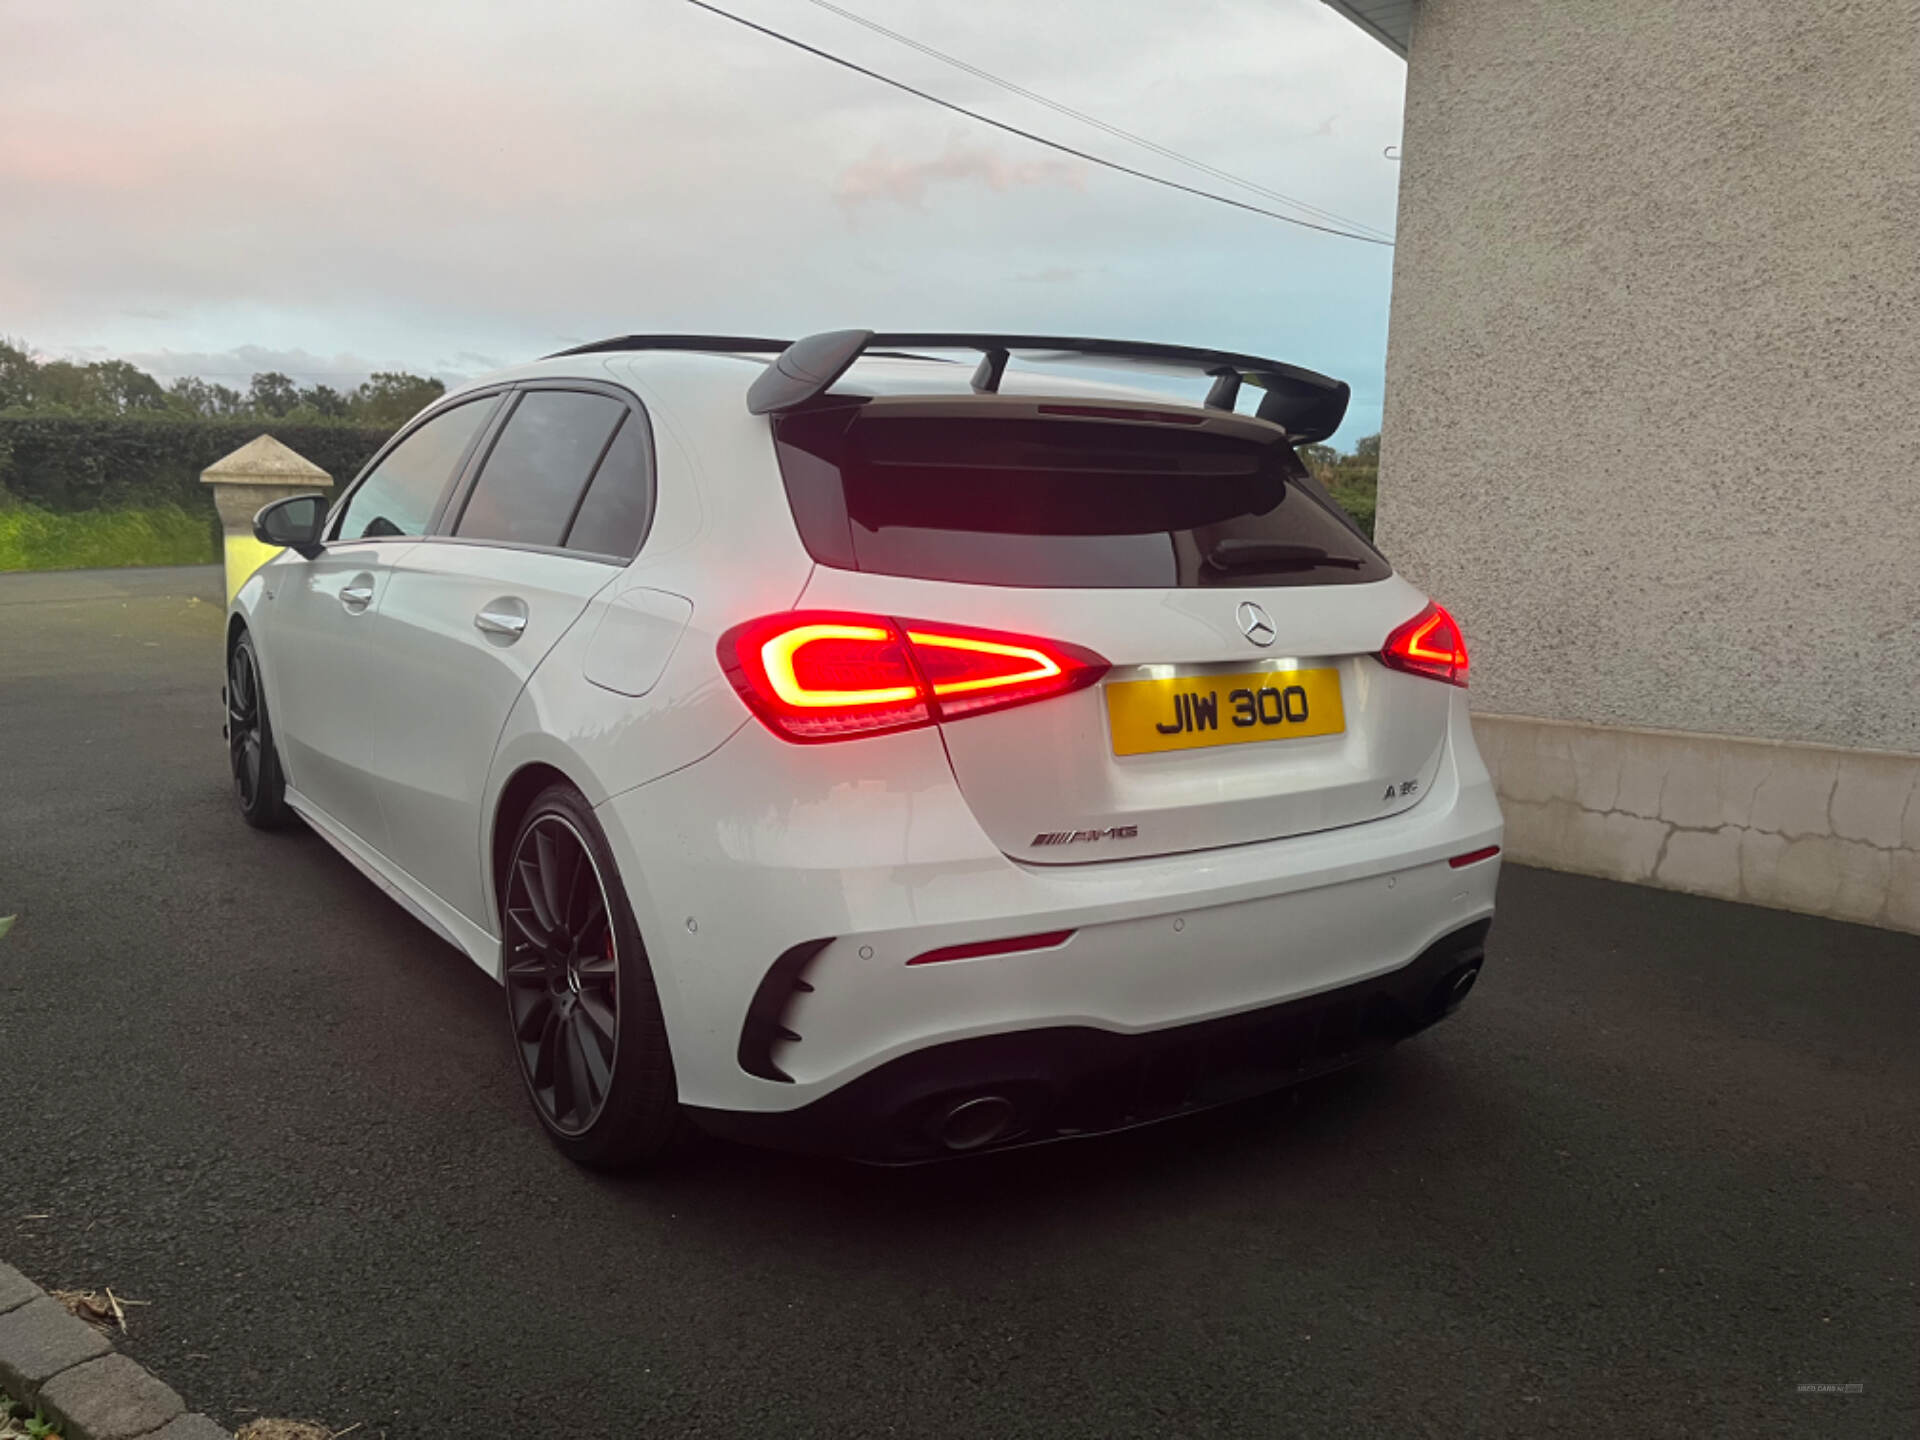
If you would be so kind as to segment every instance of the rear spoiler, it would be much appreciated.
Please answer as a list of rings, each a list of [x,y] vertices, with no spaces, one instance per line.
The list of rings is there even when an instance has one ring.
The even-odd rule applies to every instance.
[[[797,408],[825,393],[862,355],[954,349],[980,353],[971,382],[977,393],[996,393],[1011,354],[1037,363],[1142,369],[1157,373],[1208,375],[1213,382],[1203,404],[1212,409],[1233,410],[1242,383],[1265,391],[1256,414],[1280,427],[1296,445],[1327,440],[1342,423],[1351,395],[1347,384],[1318,373],[1266,358],[1218,350],[1157,343],[1073,337],[983,333],[887,332],[853,329],[815,334],[790,343],[759,338],[712,336],[628,336],[577,347],[561,354],[654,349],[778,353],[748,391],[748,409],[755,414],[777,414]]]

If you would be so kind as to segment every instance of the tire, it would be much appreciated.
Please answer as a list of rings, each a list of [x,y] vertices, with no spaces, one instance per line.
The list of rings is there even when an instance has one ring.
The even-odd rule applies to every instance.
[[[293,817],[285,801],[285,783],[274,740],[254,645],[249,632],[243,628],[229,652],[226,688],[228,741],[235,797],[245,822],[258,829],[279,829],[288,825]]]
[[[677,1085],[654,977],[607,841],[590,808],[573,787],[558,783],[537,795],[516,832],[499,898],[504,984],[509,1032],[520,1075],[541,1124],[559,1150],[583,1167],[610,1172],[632,1171],[652,1164],[671,1144],[679,1125]]]

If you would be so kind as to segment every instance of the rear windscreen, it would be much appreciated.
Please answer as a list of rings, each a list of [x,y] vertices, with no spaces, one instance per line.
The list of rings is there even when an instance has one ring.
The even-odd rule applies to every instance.
[[[842,568],[909,577],[1022,587],[1233,587],[1370,582],[1389,576],[1390,567],[1308,476],[1280,432],[1245,422],[1228,424],[1201,415],[1043,404],[974,415],[912,412],[912,407],[878,403],[785,414],[775,424],[781,467],[801,535],[816,560]]]

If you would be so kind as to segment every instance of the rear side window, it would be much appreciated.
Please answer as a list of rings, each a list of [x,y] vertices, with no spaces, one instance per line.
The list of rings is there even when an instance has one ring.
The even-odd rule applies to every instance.
[[[814,559],[843,568],[919,578],[1021,587],[1186,588],[1342,584],[1383,580],[1391,567],[1312,485],[1282,434],[1257,423],[1096,406],[983,402],[973,415],[951,403],[934,407],[886,401],[783,415],[776,424],[777,448],[796,522]]]
[[[650,518],[653,490],[645,425],[638,415],[629,414],[617,431],[598,468],[563,543],[567,548],[600,555],[630,557],[638,550]]]
[[[597,466],[627,414],[626,405],[606,395],[560,390],[533,390],[522,395],[485,462],[453,533],[462,538],[547,547],[560,546]]]
[[[421,424],[389,451],[348,498],[335,525],[334,535],[341,540],[423,535],[441,496],[498,402],[495,395],[447,408]]]

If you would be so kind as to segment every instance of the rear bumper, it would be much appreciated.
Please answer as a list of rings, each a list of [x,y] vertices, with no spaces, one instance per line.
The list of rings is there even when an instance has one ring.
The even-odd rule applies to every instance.
[[[1029,865],[1007,858],[984,832],[958,792],[937,732],[919,729],[860,741],[856,779],[839,747],[792,746],[749,724],[710,757],[598,806],[644,937],[666,1018],[683,1105],[727,1112],[797,1113],[897,1060],[963,1042],[1062,1030],[1132,1037],[1229,1018],[1372,981],[1407,967],[1441,938],[1492,916],[1499,860],[1453,868],[1449,859],[1501,841],[1501,813],[1472,740],[1463,697],[1457,699],[1439,768],[1419,805],[1372,823],[1205,852],[1071,865]],[[927,951],[1055,931],[1073,931],[1064,944],[1026,952],[912,965]]]
[[[983,1036],[931,1046],[896,1058],[798,1110],[771,1113],[687,1106],[689,1117],[716,1135],[774,1148],[832,1152],[884,1164],[911,1163],[968,1151],[1027,1145],[1124,1129],[1275,1090],[1352,1063],[1432,1024],[1456,1007],[1479,972],[1490,922],[1483,920],[1447,935],[1400,968],[1365,981],[1249,1012],[1132,1035],[1084,1026],[1060,1026]]]

